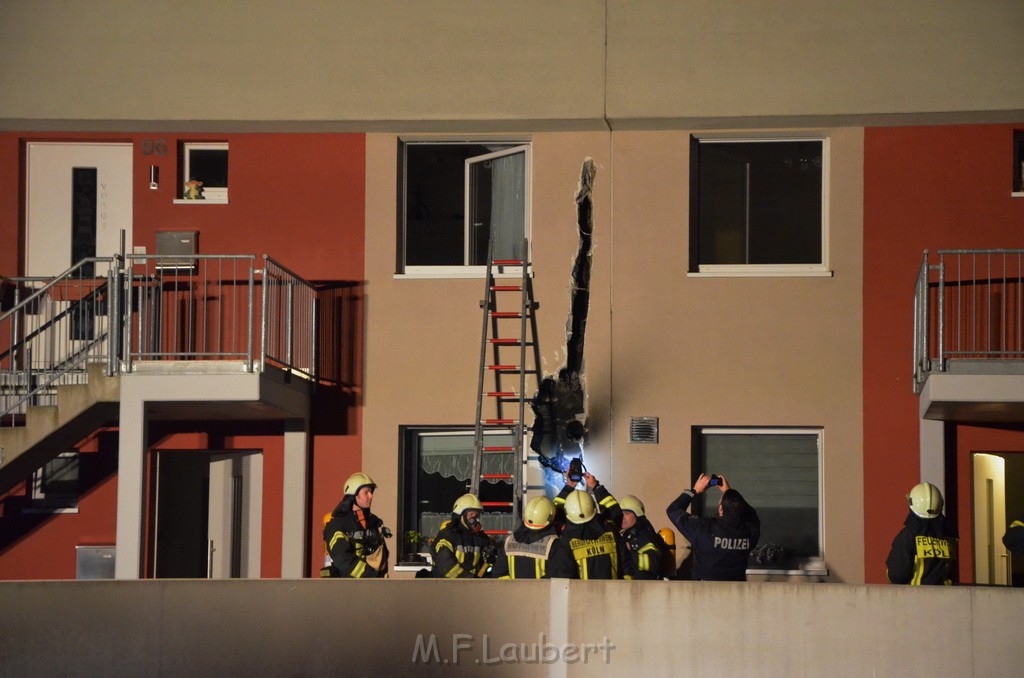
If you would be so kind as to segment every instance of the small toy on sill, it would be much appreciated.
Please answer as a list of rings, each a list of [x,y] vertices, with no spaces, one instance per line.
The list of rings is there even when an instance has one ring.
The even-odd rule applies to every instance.
[[[203,195],[203,182],[194,179],[189,181],[185,182],[184,187],[183,199],[190,200],[200,200],[205,199]]]

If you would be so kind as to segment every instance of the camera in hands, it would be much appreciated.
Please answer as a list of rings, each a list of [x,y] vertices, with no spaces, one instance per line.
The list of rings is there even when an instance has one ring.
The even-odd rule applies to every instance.
[[[722,484],[722,480],[720,476],[716,475],[710,475],[708,485],[708,487],[720,487]]]

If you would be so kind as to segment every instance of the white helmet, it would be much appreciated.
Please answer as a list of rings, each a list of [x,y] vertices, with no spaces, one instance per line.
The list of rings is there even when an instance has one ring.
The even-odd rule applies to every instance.
[[[479,512],[483,512],[483,507],[479,499],[474,494],[468,493],[461,496],[454,502],[453,513],[457,515],[461,515],[468,510],[475,510]]]
[[[542,529],[548,526],[554,518],[556,509],[554,503],[547,497],[543,495],[532,498],[528,501],[525,507],[523,515],[523,522],[526,527],[533,530],[537,530]]]
[[[941,494],[935,486],[926,482],[915,485],[907,496],[908,503],[911,511],[919,517],[927,519],[935,518],[941,514],[943,506],[943,499]]]
[[[593,498],[589,493],[579,490],[574,490],[566,499],[564,506],[568,520],[575,524],[580,524],[585,523],[592,519],[596,513],[596,504]]]
[[[343,491],[344,495],[355,495],[364,486],[370,486],[371,490],[376,490],[376,483],[366,474],[362,472],[357,472],[349,477],[345,482]]]
[[[638,517],[641,517],[645,515],[645,508],[643,502],[635,496],[631,495],[625,495],[619,502],[620,506],[623,511],[629,511],[633,513]]]

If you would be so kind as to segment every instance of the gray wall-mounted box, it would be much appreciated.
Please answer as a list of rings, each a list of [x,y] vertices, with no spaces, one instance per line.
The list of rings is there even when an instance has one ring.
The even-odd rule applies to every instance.
[[[76,550],[76,579],[83,580],[108,579],[115,579],[115,565],[116,547],[112,545],[77,545]]]
[[[156,259],[156,267],[163,269],[194,269],[197,260],[188,256],[198,254],[198,231],[156,231],[155,255],[165,255]]]

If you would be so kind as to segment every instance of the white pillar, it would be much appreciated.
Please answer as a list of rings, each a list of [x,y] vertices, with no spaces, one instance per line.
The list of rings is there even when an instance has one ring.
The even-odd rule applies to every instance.
[[[936,486],[945,498],[945,486],[945,422],[940,420],[933,420],[921,418],[920,423],[920,475],[919,482],[928,482]]]
[[[141,560],[144,528],[145,478],[145,459],[147,428],[145,413],[145,402],[124,385],[130,380],[123,380],[121,391],[118,454],[115,579],[139,579],[141,575]]]
[[[307,572],[306,565],[309,548],[307,537],[308,526],[306,519],[306,509],[308,501],[307,475],[308,471],[308,421],[299,419],[285,421],[283,487],[281,578],[304,578]],[[318,516],[313,516],[314,524],[319,525]]]

